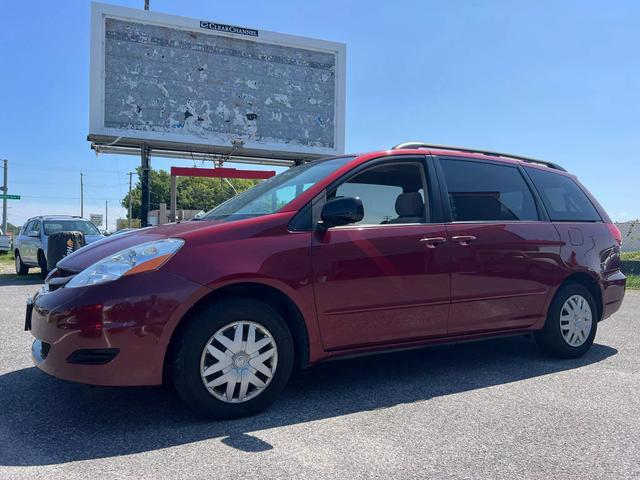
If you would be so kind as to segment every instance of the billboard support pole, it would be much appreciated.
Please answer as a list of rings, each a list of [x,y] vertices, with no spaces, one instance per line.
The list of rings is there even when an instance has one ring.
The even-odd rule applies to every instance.
[[[128,228],[132,228],[132,199],[131,195],[132,185],[132,176],[133,172],[128,172],[129,178],[129,193],[128,198],[129,196],[128,209]]]
[[[146,144],[141,147],[141,176],[140,180],[141,186],[141,227],[148,227],[148,217],[150,202],[150,187],[149,183],[150,177],[150,149]]]
[[[170,207],[170,217],[169,222],[176,222],[177,197],[176,176],[172,174],[171,177],[171,184]]]

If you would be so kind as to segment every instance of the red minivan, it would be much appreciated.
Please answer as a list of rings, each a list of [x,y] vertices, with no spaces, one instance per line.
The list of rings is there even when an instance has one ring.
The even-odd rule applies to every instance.
[[[557,357],[574,358],[584,354],[594,341],[598,322],[616,312],[623,301],[626,279],[619,269],[621,235],[599,204],[574,177],[553,163],[488,151],[410,143],[375,153],[322,159],[295,166],[216,207],[199,220],[161,226],[118,235],[85,247],[61,260],[27,308],[26,328],[35,336],[31,354],[38,368],[58,378],[97,385],[157,385],[170,380],[186,403],[199,413],[218,418],[238,417],[263,410],[283,389],[293,369],[339,356],[531,332],[543,350]]]

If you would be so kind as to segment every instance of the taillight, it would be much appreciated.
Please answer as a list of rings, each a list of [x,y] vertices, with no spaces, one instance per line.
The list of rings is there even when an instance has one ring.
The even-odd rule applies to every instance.
[[[622,236],[620,231],[616,225],[612,223],[608,224],[607,225],[609,231],[618,245],[619,246],[621,246],[622,242]]]

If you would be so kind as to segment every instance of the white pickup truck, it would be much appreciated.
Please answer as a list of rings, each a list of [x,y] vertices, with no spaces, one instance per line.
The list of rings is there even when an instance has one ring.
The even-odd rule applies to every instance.
[[[7,235],[6,236],[0,227],[0,254],[3,254],[11,251],[11,236]]]

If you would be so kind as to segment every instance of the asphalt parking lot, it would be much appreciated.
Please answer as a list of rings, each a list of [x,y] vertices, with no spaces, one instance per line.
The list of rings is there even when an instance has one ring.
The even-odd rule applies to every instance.
[[[519,337],[360,358],[324,364],[297,374],[279,402],[260,416],[228,422],[204,421],[192,415],[169,388],[110,388],[85,386],[59,381],[37,371],[30,361],[31,335],[22,330],[25,298],[37,289],[37,282],[4,281],[0,288],[0,479],[71,478],[170,478],[175,479],[232,478],[489,478],[494,479],[537,478],[640,478],[640,350],[637,333],[640,329],[640,293],[628,293],[622,311],[601,324],[594,347],[584,358],[571,361],[550,360],[539,353],[530,339]]]

